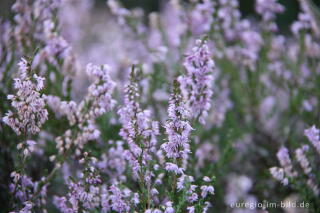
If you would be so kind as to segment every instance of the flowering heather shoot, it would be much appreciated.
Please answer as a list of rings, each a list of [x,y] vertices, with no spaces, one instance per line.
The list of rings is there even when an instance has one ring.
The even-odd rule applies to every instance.
[[[109,0],[0,0],[0,212],[9,213],[197,213],[320,213],[320,2],[316,0],[285,1],[281,0],[143,0],[137,1]]]

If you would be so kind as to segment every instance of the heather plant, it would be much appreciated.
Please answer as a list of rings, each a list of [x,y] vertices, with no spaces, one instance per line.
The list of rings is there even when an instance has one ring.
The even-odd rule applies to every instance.
[[[303,212],[319,212],[320,174],[318,170],[320,147],[319,131],[320,65],[320,9],[310,0],[300,0],[298,15],[287,30],[278,24],[278,18],[289,10],[277,0],[255,0],[254,14],[244,15],[240,9],[242,1],[222,0],[159,1],[159,10],[148,13],[141,8],[126,8],[126,1],[110,0],[103,3],[89,0],[17,0],[12,2],[10,15],[0,17],[0,212],[61,212],[65,213],[88,212],[124,212],[167,213],[182,212],[288,212],[288,208],[281,206],[260,206],[252,204],[271,202],[308,203],[308,207],[294,209]],[[246,202],[249,206],[237,206]]]
[[[290,156],[289,151],[286,147],[282,147],[277,153],[277,157],[280,163],[281,167],[274,167],[270,168],[270,172],[275,179],[281,182],[284,186],[288,186],[293,188],[299,192],[303,199],[311,200],[309,201],[313,206],[314,210],[319,208],[319,201],[318,199],[320,191],[319,190],[319,176],[316,171],[316,165],[318,164],[319,146],[319,130],[314,125],[312,127],[304,131],[305,136],[308,138],[310,145],[306,144],[301,145],[300,147],[294,150],[295,161],[292,161]]]

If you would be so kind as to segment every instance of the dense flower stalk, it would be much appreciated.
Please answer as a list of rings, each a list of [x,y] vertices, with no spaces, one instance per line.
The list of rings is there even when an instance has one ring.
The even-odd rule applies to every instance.
[[[133,172],[136,176],[140,172],[142,168],[148,165],[148,161],[152,160],[152,154],[156,152],[155,146],[157,142],[156,137],[159,133],[158,127],[158,123],[151,120],[151,112],[148,110],[142,110],[138,101],[139,95],[139,89],[138,84],[136,80],[136,73],[137,71],[134,66],[132,69],[130,81],[125,90],[125,95],[124,106],[119,109],[118,113],[120,116],[120,122],[122,123],[122,127],[119,134],[128,143],[129,149],[125,152],[126,156],[132,167]]]
[[[79,160],[79,164],[84,164],[84,168],[82,173],[80,174],[80,178],[77,182],[74,178],[70,178],[68,182],[68,192],[67,196],[59,197],[54,197],[54,203],[59,210],[64,213],[74,212],[78,212],[87,211],[96,208],[100,206],[100,187],[102,183],[101,177],[98,170],[94,167],[97,160],[93,157],[88,157],[88,152],[84,152],[84,157]]]
[[[37,134],[44,123],[48,118],[48,113],[45,107],[45,100],[42,94],[40,93],[44,86],[44,78],[32,73],[30,66],[26,59],[22,58],[19,64],[19,77],[14,79],[14,87],[17,91],[15,95],[8,95],[8,99],[12,102],[11,104],[15,109],[14,113],[10,110],[2,120],[13,129],[18,135],[22,134],[29,135]]]
[[[93,78],[93,83],[89,86],[87,95],[84,101],[79,104],[78,114],[84,111],[88,107],[86,113],[82,113],[83,116],[79,116],[79,122],[83,122],[86,120],[93,120],[110,110],[114,107],[116,102],[112,97],[112,94],[115,88],[115,82],[111,79],[110,75],[111,69],[108,65],[97,66],[92,64],[87,64],[87,74]],[[85,105],[89,105],[89,107],[87,106]]]
[[[13,194],[14,198],[18,200],[19,202],[24,204],[24,207],[18,212],[23,212],[29,210],[31,213],[31,210],[36,206],[46,205],[47,189],[47,185],[45,184],[42,188],[37,199],[32,199],[34,196],[36,192],[37,187],[39,184],[39,182],[33,182],[31,178],[23,174],[15,171],[11,173],[12,182],[9,187],[12,194]]]
[[[45,23],[46,21],[54,19],[54,15],[59,5],[60,1],[58,0],[33,1],[27,0],[17,0],[12,6],[12,10],[15,14],[14,17],[14,21],[16,24],[14,27],[14,36],[17,43],[18,50],[22,53],[30,48],[34,48],[35,42],[43,41],[42,40],[45,36]]]
[[[169,101],[168,114],[169,119],[167,121],[165,125],[166,133],[168,136],[168,141],[164,143],[161,147],[164,151],[167,158],[174,163],[166,163],[166,170],[170,171],[174,171],[176,173],[182,173],[181,169],[183,161],[186,161],[190,152],[189,136],[192,128],[188,120],[190,116],[187,106],[185,102],[181,93],[179,81],[174,81],[174,87]]]
[[[68,129],[63,135],[56,138],[57,147],[60,154],[70,149],[73,144],[80,151],[89,140],[95,140],[100,136],[100,132],[95,125],[95,119],[102,115],[113,108],[115,104],[115,100],[111,97],[115,87],[115,84],[110,77],[110,67],[107,65],[99,66],[88,64],[87,67],[87,74],[93,78],[94,82],[89,86],[87,95],[78,105],[73,101],[65,102],[67,101],[61,101],[60,98],[53,96],[48,96],[48,102],[53,111],[57,112],[58,116],[65,115],[68,119],[71,126],[76,126],[78,131]]]
[[[192,49],[192,53],[186,57],[184,64],[186,71],[186,75],[179,78],[180,83],[182,92],[188,102],[188,106],[191,114],[191,117],[195,118],[199,118],[200,123],[204,124],[209,110],[211,106],[212,87],[213,81],[213,72],[215,65],[208,47],[206,41],[196,40],[196,46]]]

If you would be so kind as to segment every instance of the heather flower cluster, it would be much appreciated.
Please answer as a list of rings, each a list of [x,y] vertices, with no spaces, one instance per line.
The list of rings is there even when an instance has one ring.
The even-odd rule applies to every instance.
[[[130,164],[132,168],[133,174],[137,176],[141,176],[150,175],[147,171],[143,171],[143,167],[148,167],[148,162],[152,160],[152,155],[156,153],[156,149],[157,139],[156,137],[159,133],[159,127],[157,122],[151,120],[151,112],[148,110],[144,110],[140,108],[139,99],[140,95],[139,90],[139,86],[137,80],[137,73],[139,70],[132,66],[132,70],[130,74],[130,82],[126,86],[125,91],[125,95],[124,106],[119,109],[118,113],[120,117],[120,121],[123,126],[119,133],[120,135],[128,144],[129,149],[125,151],[126,157]],[[149,177],[144,177],[142,181],[148,181]]]
[[[0,12],[0,212],[21,213],[41,212],[84,213],[141,213],[280,212],[305,212],[318,213],[320,209],[320,119],[320,4],[314,0],[303,0],[286,2],[277,0],[255,0],[250,3],[238,0],[156,0],[152,1],[98,0],[1,0]],[[251,205],[264,203],[307,204],[308,207],[292,208]]]
[[[45,100],[42,94],[40,93],[44,86],[44,81],[45,79],[32,72],[29,64],[26,59],[22,58],[18,65],[19,65],[19,77],[14,79],[14,88],[17,90],[16,95],[8,95],[7,97],[11,102],[12,107],[15,108],[15,112],[8,111],[5,117],[3,117],[3,121],[15,131],[17,135],[23,134],[26,135],[30,134],[31,135],[38,133],[40,129],[45,122],[48,118],[48,113],[45,107]]]
[[[171,159],[174,163],[166,163],[166,170],[173,172],[177,174],[182,174],[184,169],[183,170],[183,165],[188,158],[190,152],[190,133],[192,129],[188,119],[190,115],[180,90],[178,81],[174,81],[174,90],[169,101],[168,114],[169,118],[165,125],[166,133],[168,136],[168,141],[162,144],[161,148],[163,149],[167,158]]]
[[[98,139],[100,135],[100,131],[95,127],[95,119],[113,108],[115,104],[115,100],[111,96],[115,86],[115,83],[111,79],[109,75],[110,69],[108,65],[99,66],[88,64],[86,68],[87,74],[93,77],[94,81],[88,88],[88,93],[82,101],[78,105],[73,101],[60,101],[59,98],[50,96],[48,102],[55,103],[50,106],[55,110],[66,116],[69,122],[71,128],[66,130],[64,134],[56,138],[55,140],[57,144],[56,146],[60,154],[65,152],[74,147],[76,150],[76,154],[79,155],[85,144],[89,141]],[[57,100],[51,100],[56,98]]]
[[[315,155],[319,155],[319,130],[314,125],[310,128],[305,130],[304,133],[313,147],[311,148],[309,144],[305,144],[298,148],[294,150],[294,156],[299,168],[294,168],[293,163],[289,155],[289,151],[287,148],[283,147],[278,151],[277,156],[281,166],[280,168],[276,167],[270,168],[270,172],[275,179],[281,181],[285,185],[291,185],[298,188],[301,187],[308,187],[308,191],[309,190],[314,193],[314,197],[318,197],[320,193],[319,184],[315,173],[316,171],[316,164],[309,159],[308,157],[313,148]]]
[[[184,64],[187,73],[185,77],[178,78],[186,100],[188,100],[189,110],[193,118],[199,118],[200,123],[204,124],[209,110],[211,106],[210,99],[211,101],[212,91],[213,77],[214,63],[211,57],[212,57],[209,51],[205,41],[197,40],[196,43],[196,47],[192,48],[192,53],[186,57]]]

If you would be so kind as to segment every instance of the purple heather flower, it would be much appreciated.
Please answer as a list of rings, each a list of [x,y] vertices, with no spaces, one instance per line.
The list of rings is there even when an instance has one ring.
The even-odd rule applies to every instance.
[[[197,193],[190,193],[192,194],[188,196],[188,201],[189,203],[193,203],[197,201],[198,201],[199,197]]]
[[[35,148],[36,142],[32,140],[28,140],[24,142],[26,143],[25,144],[23,143],[19,143],[17,147],[18,149],[22,149],[23,147],[23,152],[22,152],[24,156],[29,156],[30,154],[31,153],[35,151],[36,147]]]
[[[124,175],[126,168],[127,165],[126,160],[124,155],[124,151],[123,142],[121,141],[117,141],[116,143],[116,147],[113,146],[109,149],[107,153],[102,154],[102,160],[98,162],[98,166],[101,171],[107,174],[109,179],[111,183],[115,183],[117,180],[121,180],[125,181],[126,177]]]
[[[180,191],[185,188],[185,183],[186,175],[182,174],[178,179],[177,186],[177,190]]]
[[[218,2],[218,6],[217,17],[218,18],[217,23],[220,23],[222,30],[227,41],[232,41],[236,38],[238,33],[236,29],[240,21],[241,15],[239,8],[239,4],[237,0],[220,0],[216,2]]]
[[[300,13],[298,16],[298,20],[294,22],[291,26],[291,30],[292,32],[295,36],[299,36],[300,31],[305,30],[307,31],[311,29],[311,27],[312,17],[307,13]]]
[[[164,213],[174,213],[175,211],[173,207],[172,206],[172,202],[171,201],[167,201],[165,205],[165,209]]]
[[[84,119],[94,119],[100,116],[106,112],[111,110],[114,106],[116,102],[112,98],[112,94],[115,88],[115,84],[110,77],[111,68],[107,65],[98,66],[91,64],[87,64],[87,72],[88,76],[92,77],[94,81],[88,88],[88,94],[85,100],[81,104],[80,102],[80,107],[79,111],[81,111],[81,108],[86,106],[85,105],[91,102],[91,107],[90,109],[83,118],[79,118],[80,122]]]
[[[187,190],[187,199],[189,203],[193,203],[199,200],[199,195],[195,192],[198,187],[199,186],[195,185],[191,184]],[[189,183],[193,182],[193,177],[191,176],[189,176],[188,179],[185,180],[189,182]]]
[[[310,128],[305,130],[304,133],[306,137],[307,137],[310,142],[315,148],[318,152],[320,155],[320,135],[319,137],[320,130],[318,129],[314,126],[313,126]]]
[[[138,171],[142,166],[146,166],[152,158],[152,154],[157,151],[155,146],[157,142],[156,135],[160,134],[159,133],[158,123],[151,120],[151,112],[148,110],[142,110],[139,104],[138,99],[140,95],[138,91],[138,84],[135,79],[135,75],[136,70],[133,68],[130,81],[125,90],[125,95],[124,106],[117,111],[120,116],[120,122],[122,123],[122,127],[119,134],[128,144],[129,150],[125,152],[125,155],[132,167],[134,175],[138,175]],[[141,161],[139,160],[141,156]]]
[[[174,47],[178,47],[181,43],[181,39],[182,35],[186,32],[187,26],[185,22],[183,21],[183,17],[185,14],[182,6],[178,0],[170,0],[166,6],[165,7],[163,16],[162,21],[163,21],[163,25],[166,29],[166,33],[168,38],[168,42],[170,46]]]
[[[20,210],[16,212],[9,212],[12,213],[32,213],[32,210],[34,206],[34,202],[33,204],[31,201],[27,201],[23,203],[24,207]]]
[[[188,121],[189,113],[186,105],[181,94],[179,82],[174,80],[174,87],[173,92],[169,101],[168,113],[169,117],[165,125],[166,133],[168,136],[168,141],[161,145],[161,147],[164,151],[168,159],[175,161],[179,160],[186,161],[189,153],[190,153],[189,136],[192,129]],[[170,163],[167,163],[166,168],[167,170],[172,171],[179,174],[179,167],[183,166]],[[173,167],[174,164],[177,168]]]
[[[115,100],[111,97],[115,87],[115,83],[110,79],[110,67],[107,65],[99,66],[88,64],[87,67],[87,74],[93,78],[94,82],[89,86],[87,96],[77,105],[72,101],[67,102],[63,101],[61,102],[60,98],[53,96],[48,96],[47,98],[49,105],[59,116],[66,115],[71,126],[76,124],[81,131],[77,131],[75,137],[70,129],[65,132],[64,135],[56,138],[57,147],[60,153],[62,153],[70,148],[72,144],[76,145],[78,149],[82,149],[85,143],[91,140],[96,140],[100,136],[100,132],[95,125],[95,119],[102,115],[113,108],[115,104]]]
[[[293,168],[292,163],[290,158],[288,149],[285,147],[281,147],[279,151],[277,153],[277,157],[280,163],[280,164],[284,170],[285,171],[285,175],[292,177],[296,176],[296,174],[297,173],[293,172]]]
[[[183,169],[178,167],[178,165],[171,163],[166,163],[165,169],[170,172],[172,172],[176,174],[183,174]]]
[[[202,35],[203,33],[207,33],[210,29],[213,22],[213,18],[214,8],[214,4],[212,1],[208,0],[204,0],[203,3],[198,3],[195,7],[191,12],[190,14],[191,30],[194,35]]]
[[[310,174],[310,173],[312,169],[310,166],[310,163],[306,156],[305,152],[309,150],[309,146],[308,145],[304,145],[304,146],[295,150],[295,154],[296,158],[303,170],[306,175]]]
[[[19,136],[21,133],[28,134],[35,134],[39,132],[41,127],[48,118],[48,113],[45,107],[45,100],[40,92],[43,88],[43,84],[44,78],[40,77],[35,74],[31,75],[30,67],[27,61],[23,57],[18,65],[19,65],[19,77],[14,79],[14,87],[17,91],[15,95],[8,95],[8,99],[12,102],[11,106],[15,108],[15,112],[9,111],[3,119],[4,123],[8,124]]]
[[[67,202],[67,201],[66,197],[59,197],[55,196],[53,199],[53,204],[63,213],[74,213],[74,210],[72,208],[68,207]]]
[[[318,25],[317,18],[315,14],[316,13],[312,11],[312,4],[308,1],[299,0],[300,5],[302,10],[302,14],[305,14],[309,16],[309,18],[310,30],[311,28],[316,37],[319,37],[320,35],[320,29]],[[300,20],[300,17],[299,18]]]
[[[214,190],[213,186],[208,186],[205,185],[201,186],[201,194],[202,198],[206,198],[206,197],[208,193],[213,195],[214,194]]]
[[[240,36],[239,37],[242,43],[243,43],[243,47],[239,47],[239,49],[237,49],[238,53],[240,56],[238,63],[245,66],[249,67],[251,70],[255,70],[257,60],[258,60],[259,56],[259,52],[264,41],[263,40],[259,32],[252,29],[251,23],[246,20],[245,20],[241,22],[240,26],[241,32],[239,32]]]
[[[222,88],[215,88],[217,89],[216,92],[215,103],[219,103],[220,104],[215,104],[215,108],[214,109],[209,117],[211,122],[219,127],[222,125],[225,119],[227,113],[233,106],[233,104],[231,100],[230,99],[230,94],[231,92],[228,83],[228,79],[223,79],[225,80],[220,81],[222,86],[220,87]]]
[[[211,182],[211,179],[209,177],[205,176],[203,177],[203,181],[207,182]]]
[[[110,191],[111,195],[110,194],[109,199],[111,203],[110,205],[112,210],[122,213],[120,212],[129,212],[130,206],[130,204],[125,200],[127,197],[126,193],[125,193],[117,187],[113,185],[110,187]]]
[[[96,208],[100,206],[100,191],[99,186],[96,186],[97,183],[101,183],[101,180],[92,182],[91,183],[92,179],[91,178],[89,182],[87,177],[86,179],[87,182],[83,182],[82,178],[81,180],[77,182],[69,181],[68,183],[68,187],[69,191],[67,195],[67,197],[54,197],[54,203],[59,210],[64,213],[74,212],[78,212],[81,206],[83,209],[88,210]],[[89,176],[93,177],[94,173],[89,169]]]
[[[276,2],[278,1],[276,0],[256,0],[256,12],[263,17],[262,18],[262,19],[265,24],[267,24],[268,25],[263,27],[268,27],[266,28],[273,31],[277,30],[277,27],[274,21],[277,13],[283,13],[285,8],[280,4]]]
[[[14,20],[16,24],[14,27],[14,36],[17,43],[18,51],[24,54],[24,47],[32,47],[34,41],[38,42],[46,42],[46,31],[44,23],[49,20],[51,21],[54,17],[55,12],[59,5],[60,0],[48,0],[44,1],[40,0],[31,2],[26,0],[17,0],[12,7],[12,11],[15,13]]]
[[[181,85],[181,90],[184,96],[187,101],[190,112],[193,118],[199,118],[200,123],[204,124],[209,110],[211,106],[211,97],[213,93],[211,88],[213,83],[213,71],[215,66],[214,61],[210,58],[212,57],[208,47],[205,41],[197,40],[196,45],[192,50],[192,53],[186,57],[184,64],[186,71],[186,75],[179,77],[179,81]]]

